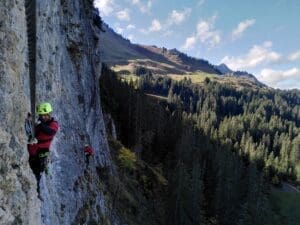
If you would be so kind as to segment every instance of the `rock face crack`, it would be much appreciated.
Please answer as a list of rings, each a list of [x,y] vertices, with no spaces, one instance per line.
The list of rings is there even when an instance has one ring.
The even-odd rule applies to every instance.
[[[31,110],[32,118],[35,118],[35,112],[36,90],[36,40],[36,8],[36,0],[25,0],[25,8],[26,16],[27,30],[28,48],[29,70],[30,92]]]

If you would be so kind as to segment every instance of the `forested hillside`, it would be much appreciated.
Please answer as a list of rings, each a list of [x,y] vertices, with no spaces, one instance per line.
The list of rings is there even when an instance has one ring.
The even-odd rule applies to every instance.
[[[132,150],[140,161],[144,161],[155,168],[161,168],[162,173],[168,182],[167,191],[162,194],[156,193],[150,201],[154,203],[159,199],[164,202],[160,205],[163,214],[159,215],[158,224],[226,224],[230,225],[239,224],[288,224],[288,222],[271,203],[270,198],[271,185],[280,185],[282,181],[288,181],[295,184],[300,182],[300,91],[284,91],[268,89],[235,88],[214,82],[207,78],[203,84],[199,85],[193,84],[191,80],[174,81],[167,77],[153,76],[149,73],[140,76],[138,80],[126,82],[119,79],[116,74],[104,66],[101,79],[101,94],[104,110],[111,113],[116,122],[119,140],[128,148]]]
[[[214,82],[207,79],[205,85],[193,85],[191,81],[186,79],[180,82],[173,82],[170,78],[148,76],[142,76],[139,82],[139,88],[145,92],[150,93],[168,96],[168,101],[176,109],[181,107],[183,112],[183,116],[191,120],[196,127],[201,130],[207,135],[224,144],[231,150],[247,161],[254,162],[264,169],[270,179],[276,182],[282,179],[300,180],[299,150],[300,146],[300,92],[296,90],[292,91],[286,91],[267,89],[262,89],[254,90],[249,88],[238,91],[234,88]]]

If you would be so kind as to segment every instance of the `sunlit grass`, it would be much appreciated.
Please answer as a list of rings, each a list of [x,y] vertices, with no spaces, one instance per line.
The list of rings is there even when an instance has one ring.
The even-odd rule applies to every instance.
[[[133,74],[129,74],[131,75],[119,75],[120,79],[123,81],[125,81],[129,83],[131,81],[135,82],[134,83],[140,79],[139,77]]]
[[[127,71],[132,73],[133,69],[133,66],[129,64],[127,65],[116,65],[111,67],[112,70],[118,73],[118,72],[123,71]]]
[[[222,76],[215,74],[211,74],[203,72],[195,72],[197,73],[181,74],[171,74],[163,75],[155,74],[154,72],[154,76],[166,76],[176,81],[181,81],[185,79],[192,80],[190,81],[194,84],[203,84],[206,78],[209,78],[210,81],[217,82],[222,84],[229,85],[238,89],[249,88],[257,88],[256,84],[250,80],[244,77],[226,76]],[[111,68],[120,76],[123,81],[129,82],[130,80],[135,81],[133,82],[138,81],[139,77],[134,74],[133,64],[127,64],[129,65],[115,66]]]
[[[218,75],[203,73],[196,73],[198,74],[181,75],[173,74],[165,75],[172,79],[178,81],[180,81],[186,78],[187,79],[191,79],[192,83],[199,84],[199,83],[203,83],[206,78],[208,78],[211,80],[219,80]],[[119,72],[119,76],[123,81],[130,82],[131,79],[134,83],[135,82],[140,79],[140,77],[133,74],[129,74],[127,75],[120,73]],[[117,71],[119,70],[114,70]]]
[[[217,80],[219,79],[218,75],[214,74],[202,73],[196,73],[194,74],[182,75],[172,74],[166,75],[169,77],[174,80],[179,81],[180,81],[186,78],[187,79],[191,79],[191,82],[195,84],[202,83],[203,83],[206,78],[209,78],[211,80]]]

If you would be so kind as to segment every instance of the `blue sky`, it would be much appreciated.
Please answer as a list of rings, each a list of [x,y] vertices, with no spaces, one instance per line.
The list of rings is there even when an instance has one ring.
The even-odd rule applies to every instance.
[[[208,60],[212,64],[224,63],[233,70],[240,70],[249,72],[255,75],[258,79],[271,87],[285,89],[300,88],[300,2],[296,0],[254,0],[250,1],[244,0],[190,0],[186,1],[182,0],[94,0],[95,5],[99,10],[104,21],[118,33],[129,39],[134,43],[152,45],[169,48],[175,48],[191,56]]]

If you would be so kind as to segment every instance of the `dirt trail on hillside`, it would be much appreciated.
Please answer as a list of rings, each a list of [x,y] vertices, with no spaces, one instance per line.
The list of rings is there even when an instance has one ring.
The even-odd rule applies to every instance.
[[[284,182],[282,183],[282,187],[278,188],[274,188],[274,190],[282,192],[293,192],[300,193],[300,190],[296,187],[291,184]]]

